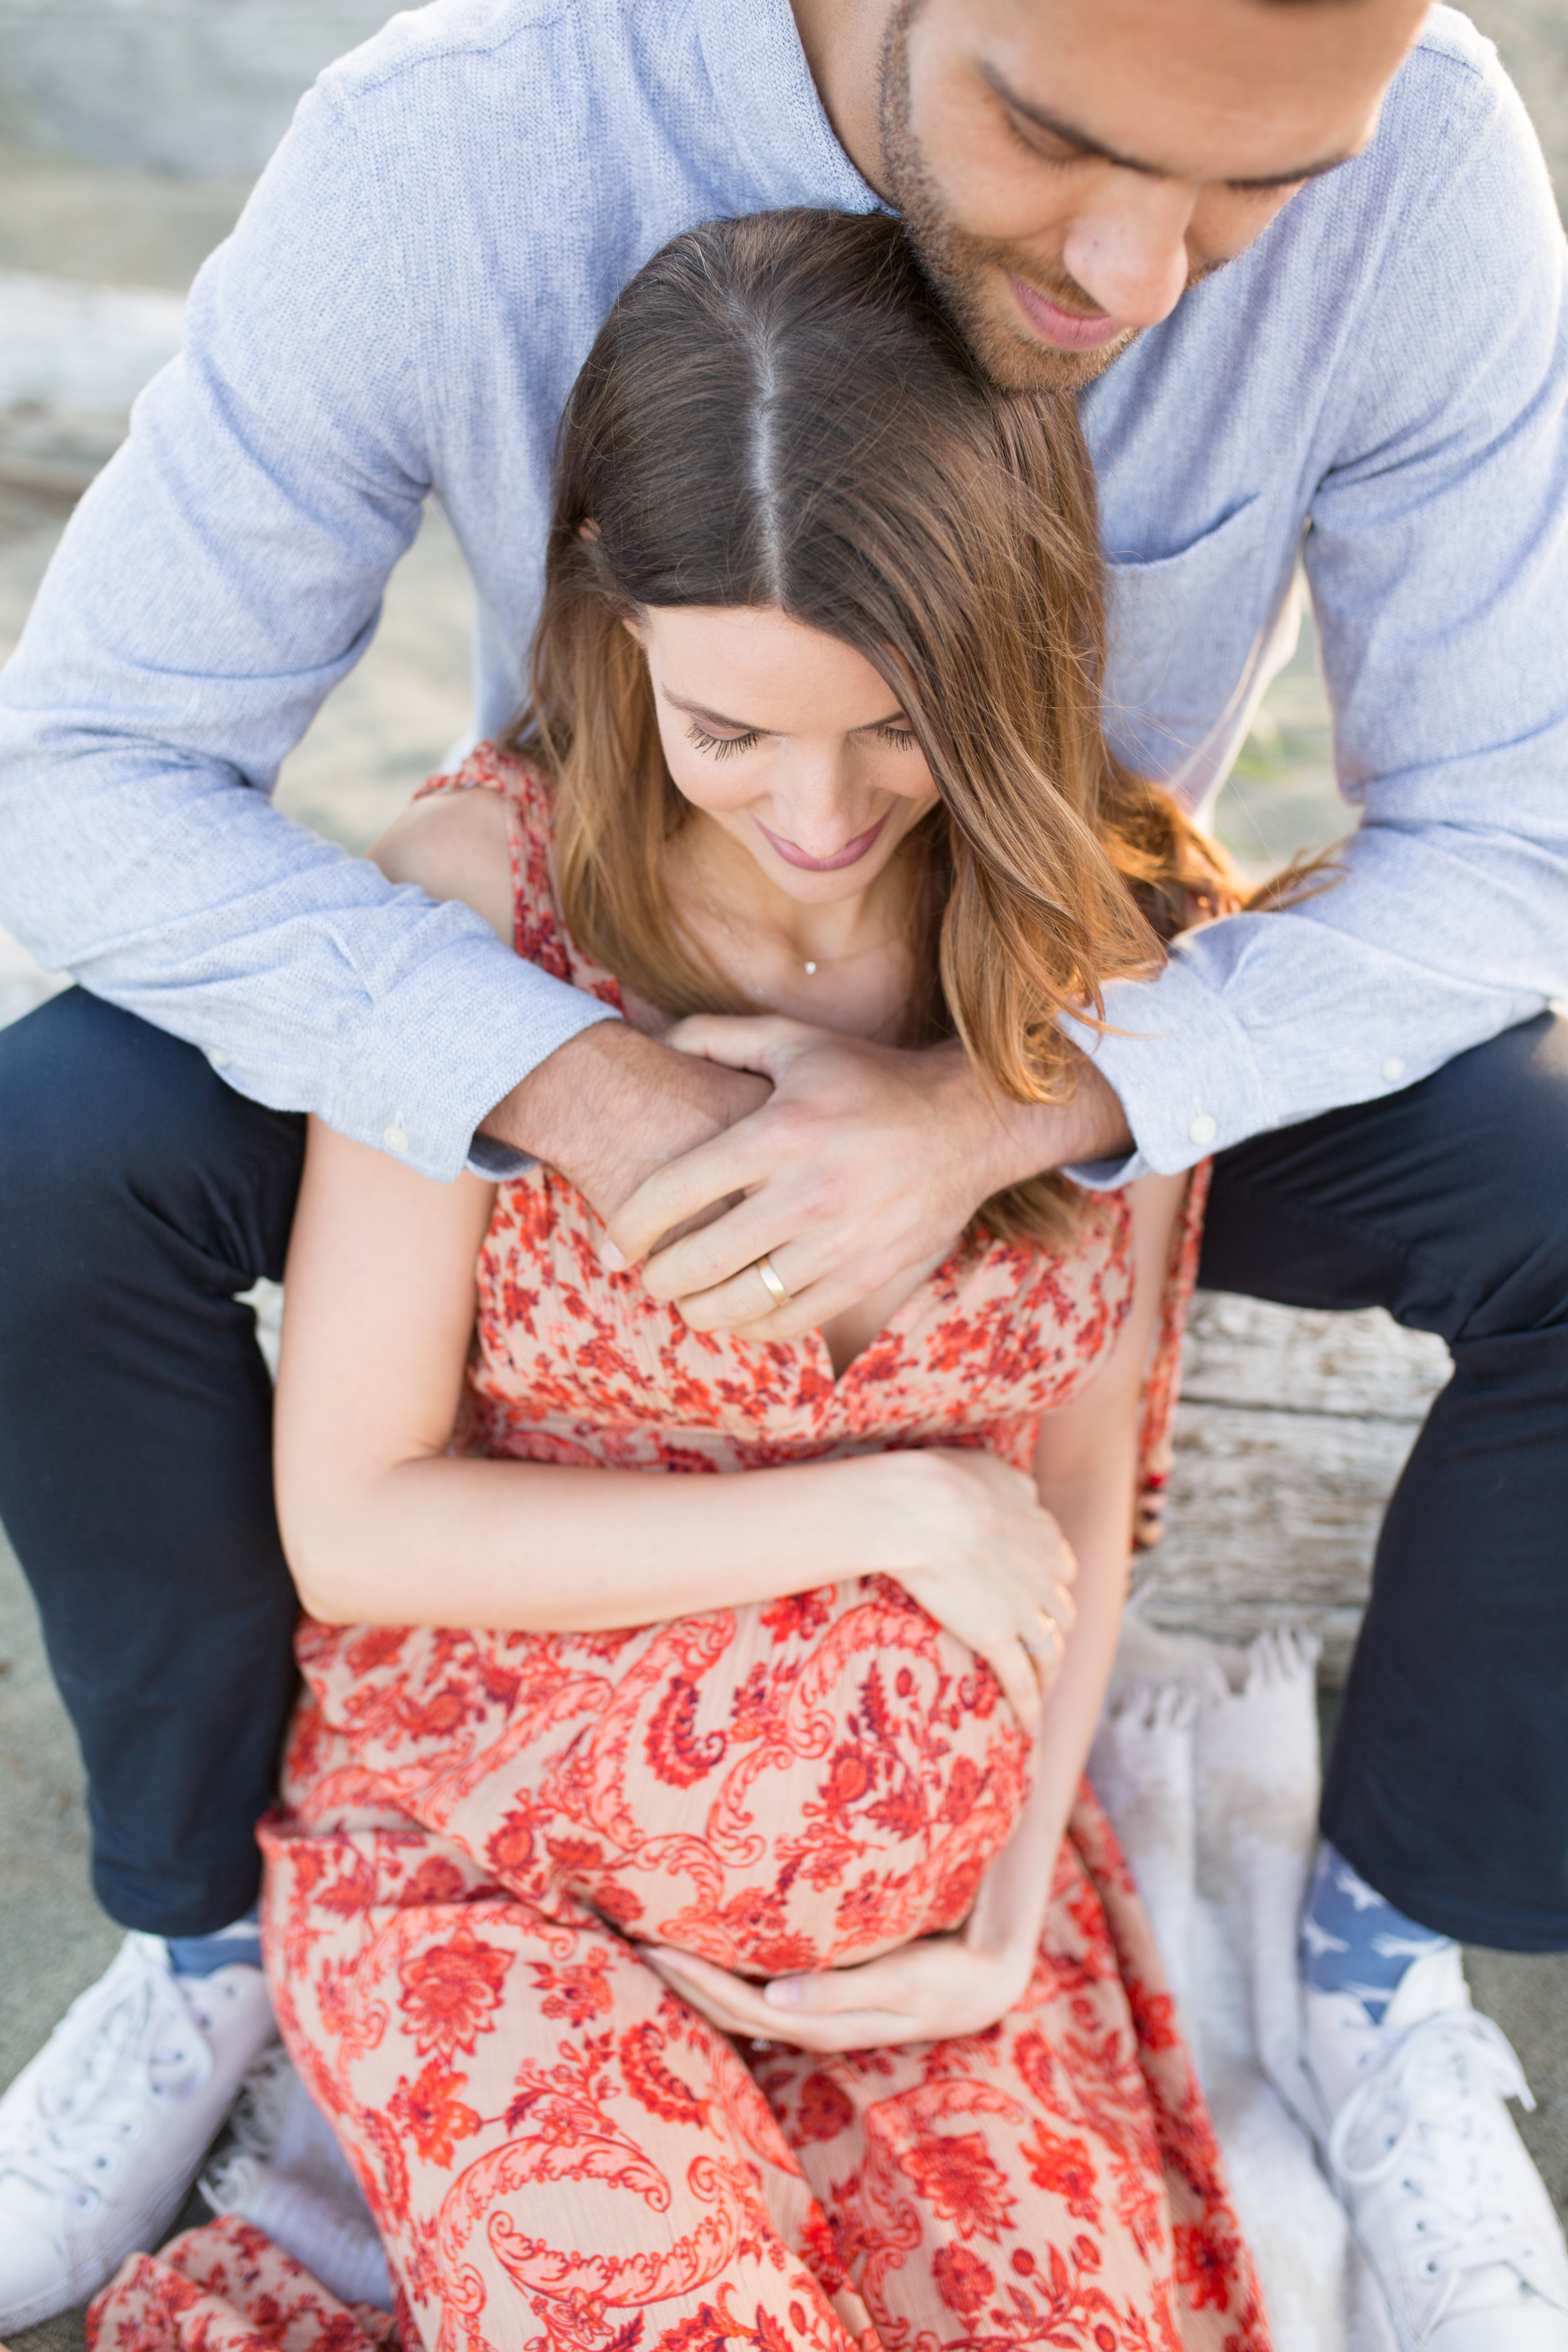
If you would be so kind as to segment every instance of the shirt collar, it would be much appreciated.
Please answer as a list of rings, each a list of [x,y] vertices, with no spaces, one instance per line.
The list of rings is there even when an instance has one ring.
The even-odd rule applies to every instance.
[[[753,194],[768,208],[806,205],[858,212],[879,209],[882,200],[861,176],[835,135],[807,66],[788,0],[694,0],[702,57]]]

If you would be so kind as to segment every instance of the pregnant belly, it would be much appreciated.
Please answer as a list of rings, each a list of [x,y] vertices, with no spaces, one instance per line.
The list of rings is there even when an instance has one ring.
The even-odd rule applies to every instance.
[[[669,1943],[750,1974],[841,1964],[960,1923],[988,1863],[1013,1832],[1027,1792],[1028,1743],[987,1667],[887,1580],[868,1578],[750,1607],[620,1632],[552,1636],[304,1625],[299,1654],[317,1706],[294,1739],[286,1791],[290,1811],[322,1822],[334,1810],[327,1781],[363,1805],[379,1801],[447,1839],[521,1897],[558,1916],[584,1900],[634,1937]]]

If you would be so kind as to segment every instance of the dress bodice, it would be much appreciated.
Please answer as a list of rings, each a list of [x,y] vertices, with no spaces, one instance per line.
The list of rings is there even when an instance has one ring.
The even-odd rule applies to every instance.
[[[479,1265],[479,1312],[460,1437],[465,1450],[564,1462],[681,1470],[730,1470],[902,1444],[982,1444],[1024,1467],[1031,1454],[1039,1417],[1076,1395],[1105,1359],[1131,1302],[1131,1213],[1121,1192],[1097,1195],[1070,1241],[1057,1248],[981,1236],[954,1249],[837,1379],[822,1334],[761,1342],[691,1330],[673,1307],[650,1298],[635,1274],[607,1272],[598,1257],[603,1227],[578,1191],[556,1174],[537,1167],[500,1187]],[[542,968],[623,1009],[617,982],[582,955],[563,920],[552,877],[550,789],[528,770],[484,745],[456,775],[426,789],[493,788],[505,799],[511,851],[517,951]]]

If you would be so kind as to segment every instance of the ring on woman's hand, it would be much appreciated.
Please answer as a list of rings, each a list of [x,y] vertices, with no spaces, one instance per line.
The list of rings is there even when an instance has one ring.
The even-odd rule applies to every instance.
[[[1062,1627],[1053,1619],[1046,1619],[1042,1611],[1040,1614],[1046,1624],[1046,1637],[1033,1640],[1023,1637],[1023,1646],[1032,1655],[1052,1655],[1065,1652],[1066,1639]]]
[[[792,1296],[776,1271],[768,1254],[764,1253],[753,1261],[753,1265],[770,1296],[777,1307],[786,1307],[791,1303]]]

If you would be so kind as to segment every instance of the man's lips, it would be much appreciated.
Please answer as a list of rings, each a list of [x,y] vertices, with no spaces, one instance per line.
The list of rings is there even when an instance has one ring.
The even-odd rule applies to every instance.
[[[1101,312],[1087,317],[1062,308],[1008,271],[1006,279],[1016,304],[1038,337],[1058,348],[1084,352],[1099,348],[1124,331],[1121,322]]]
[[[889,810],[868,830],[854,837],[830,857],[820,859],[810,856],[795,844],[777,835],[757,820],[759,829],[782,858],[796,868],[816,872],[837,871],[858,862],[872,846],[886,824]]]

